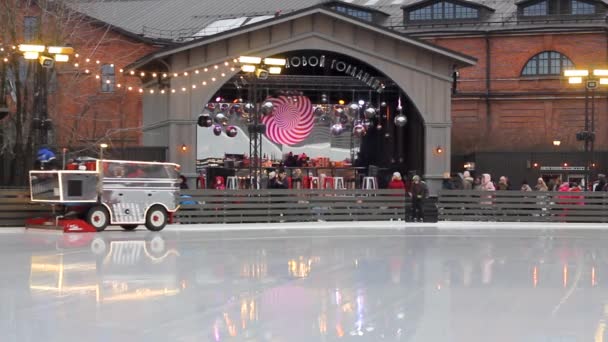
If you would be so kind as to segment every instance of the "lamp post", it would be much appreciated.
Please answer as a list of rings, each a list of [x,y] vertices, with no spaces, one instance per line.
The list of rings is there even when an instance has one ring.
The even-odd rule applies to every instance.
[[[53,46],[49,46],[34,44],[19,44],[18,49],[26,60],[31,61],[37,60],[39,63],[35,64],[36,70],[35,85],[34,112],[36,116],[32,122],[37,123],[33,128],[42,131],[36,137],[36,146],[48,144],[48,133],[51,127],[51,122],[48,117],[48,103],[47,70],[53,68],[56,62],[60,63],[69,61],[69,56],[74,53],[73,47]]]
[[[286,60],[277,58],[264,58],[252,56],[239,56],[239,62],[241,65],[241,70],[250,76],[249,99],[253,103],[253,108],[251,114],[251,123],[248,127],[249,139],[249,154],[250,158],[249,171],[249,175],[252,189],[260,189],[260,179],[262,172],[262,137],[265,132],[265,125],[261,123],[261,110],[257,95],[258,91],[257,86],[257,79],[267,79],[270,74],[280,74],[284,65],[286,64]]]
[[[105,143],[101,143],[99,146],[100,149],[99,154],[100,158],[98,159],[103,160],[103,156],[104,148],[105,150],[108,146],[109,145]]]
[[[592,169],[595,165],[594,147],[595,133],[595,91],[599,86],[608,84],[608,70],[601,69],[583,70],[572,69],[564,71],[564,76],[568,78],[568,84],[585,84],[585,110],[584,114],[585,122],[583,131],[576,133],[576,137],[577,141],[584,141],[585,158],[586,162],[585,168],[586,172],[585,177],[585,186],[589,187],[590,175]],[[591,108],[589,108],[589,101],[591,98]],[[591,97],[589,94],[591,91]]]

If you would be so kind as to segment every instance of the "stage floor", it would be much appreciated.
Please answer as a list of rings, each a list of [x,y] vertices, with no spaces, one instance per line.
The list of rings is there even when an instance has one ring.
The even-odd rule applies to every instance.
[[[605,330],[608,317],[608,230],[458,230],[454,223],[448,231],[430,225],[419,225],[408,228],[374,228],[363,223],[350,223],[351,228],[333,229],[323,222],[300,229],[285,229],[279,225],[271,226],[280,229],[235,231],[228,230],[206,231],[189,227],[171,226],[158,234],[139,229],[133,232],[109,231],[98,234],[65,234],[57,232],[16,229],[0,229],[0,255],[4,265],[0,274],[0,341],[339,341],[344,340],[377,341],[547,342],[552,341],[608,341]]]

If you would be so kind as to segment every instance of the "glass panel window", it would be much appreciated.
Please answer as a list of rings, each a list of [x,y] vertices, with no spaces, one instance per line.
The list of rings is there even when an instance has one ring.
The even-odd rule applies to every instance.
[[[441,2],[434,4],[432,8],[433,14],[433,19],[443,19],[443,3]]]
[[[31,42],[37,39],[39,31],[39,17],[35,16],[25,16],[24,19],[24,30],[23,34],[25,43],[26,42]]]
[[[115,69],[114,65],[110,64],[104,64],[101,68],[101,92],[115,92]]]
[[[531,58],[526,64],[522,71],[522,75],[527,76],[552,75],[561,75],[564,70],[574,67],[574,65],[568,57],[558,52],[552,51],[545,51]]]
[[[444,5],[444,18],[447,19],[453,19],[454,17],[454,4],[449,2],[445,2]]]
[[[429,6],[414,10],[409,13],[409,20],[428,20],[461,19],[474,19],[479,17],[479,13],[478,9],[470,7],[458,5],[446,1],[442,2],[439,2]]]
[[[363,20],[371,22],[372,20],[372,13],[367,11],[357,9],[349,7],[343,6],[336,6],[335,9],[337,11]]]
[[[544,16],[548,14],[548,8],[547,1],[541,1],[541,2],[531,5],[527,6],[523,8],[523,15],[526,16]]]
[[[470,7],[461,6],[459,5],[455,5],[455,17],[461,19],[466,19],[477,18],[478,16],[478,10]]]
[[[571,3],[571,13],[574,15],[582,15],[595,14],[595,5],[585,2],[576,0],[572,0]]]
[[[410,20],[431,20],[432,18],[432,6],[428,6],[410,12],[409,15]]]

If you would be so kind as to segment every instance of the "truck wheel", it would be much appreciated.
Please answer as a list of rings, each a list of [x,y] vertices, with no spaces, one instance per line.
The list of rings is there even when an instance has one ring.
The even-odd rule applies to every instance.
[[[110,220],[108,212],[104,206],[98,205],[90,208],[87,214],[86,219],[87,223],[88,223],[95,228],[97,232],[103,231],[108,225]]]
[[[159,231],[164,228],[168,221],[168,215],[166,210],[162,206],[156,205],[149,209],[146,216],[146,220],[145,224],[147,229],[151,231]]]
[[[124,230],[129,231],[135,230],[138,226],[139,225],[131,224],[124,224],[126,225],[121,225],[121,226]]]

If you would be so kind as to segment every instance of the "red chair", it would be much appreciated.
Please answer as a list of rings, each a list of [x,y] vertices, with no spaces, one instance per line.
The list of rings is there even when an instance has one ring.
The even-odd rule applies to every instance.
[[[334,189],[334,178],[332,177],[325,177],[323,184],[323,188],[326,189]]]

